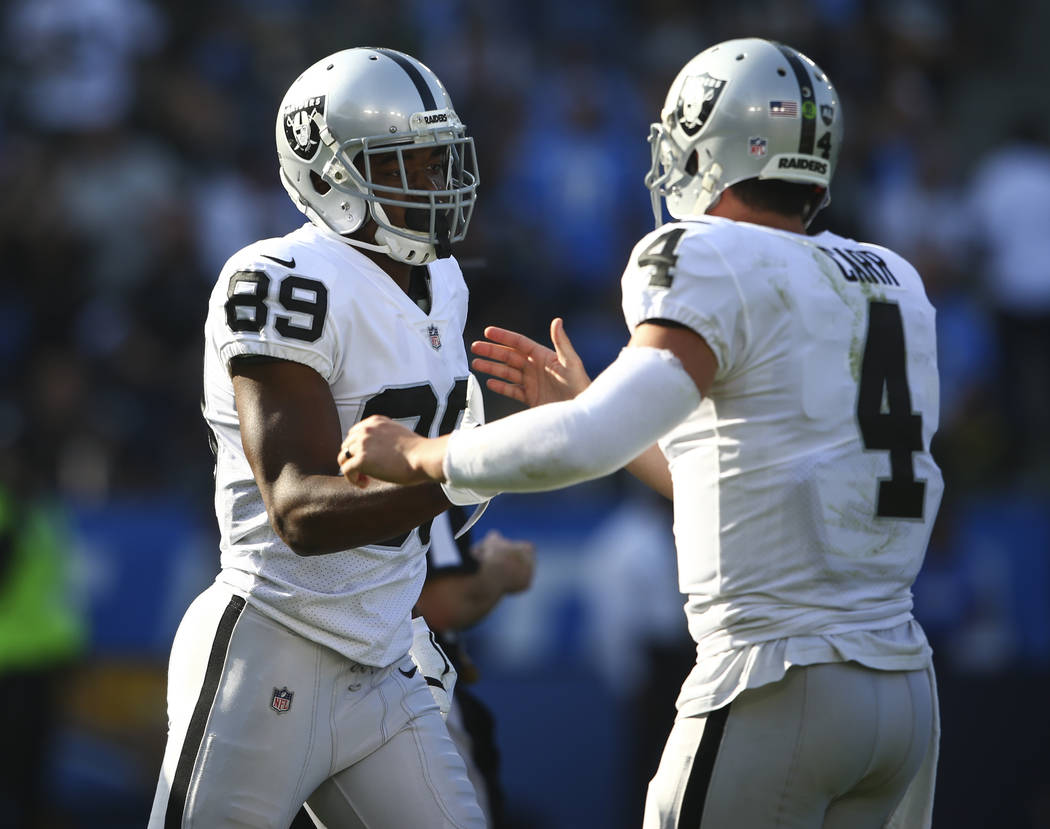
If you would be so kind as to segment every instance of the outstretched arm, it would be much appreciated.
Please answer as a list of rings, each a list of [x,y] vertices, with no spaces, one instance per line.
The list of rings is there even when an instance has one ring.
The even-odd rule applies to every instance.
[[[629,347],[577,398],[526,410],[479,428],[428,441],[385,418],[371,417],[354,426],[347,435],[339,461],[342,473],[357,486],[367,485],[369,475],[401,483],[448,479],[452,484],[488,492],[556,489],[605,475],[628,463],[692,412],[713,380],[718,365],[712,351],[698,334],[687,328],[652,321],[638,326]]]
[[[490,390],[532,407],[573,398],[590,385],[591,380],[565,329],[563,320],[559,317],[552,320],[550,330],[552,350],[519,333],[495,326],[486,327],[484,333],[487,340],[474,342],[470,348],[477,357],[471,364],[475,370],[493,375],[485,384]],[[671,479],[665,456],[654,443],[627,465],[626,469],[651,488],[669,499],[673,497]]]

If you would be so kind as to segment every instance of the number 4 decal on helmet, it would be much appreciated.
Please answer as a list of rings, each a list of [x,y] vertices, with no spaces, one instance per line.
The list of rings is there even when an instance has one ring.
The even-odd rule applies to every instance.
[[[684,228],[675,228],[660,236],[641,253],[637,263],[640,268],[653,267],[649,282],[650,287],[670,288],[673,280],[671,270],[677,263],[676,249],[685,230]]]
[[[829,160],[832,148],[832,135],[830,131],[825,133],[816,143],[816,147],[821,150],[821,157]]]

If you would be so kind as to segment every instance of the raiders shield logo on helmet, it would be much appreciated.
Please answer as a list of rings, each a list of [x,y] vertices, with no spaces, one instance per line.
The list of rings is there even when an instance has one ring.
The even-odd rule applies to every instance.
[[[676,114],[682,129],[689,136],[695,135],[706,122],[725,86],[726,81],[715,78],[706,72],[702,74],[688,77],[684,81],[679,96]]]
[[[326,96],[320,95],[309,99],[299,106],[289,105],[284,111],[283,118],[285,137],[294,153],[305,161],[311,161],[317,153],[320,141],[319,129],[313,118],[314,112],[324,116]]]

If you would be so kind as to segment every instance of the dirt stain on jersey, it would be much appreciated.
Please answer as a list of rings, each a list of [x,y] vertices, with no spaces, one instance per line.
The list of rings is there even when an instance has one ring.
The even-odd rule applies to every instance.
[[[771,286],[783,305],[785,310],[789,311],[792,310],[792,303],[790,295],[784,286],[775,281],[771,281]]]
[[[853,497],[841,506],[828,505],[828,512],[835,516],[827,520],[829,525],[845,531],[870,537],[873,543],[869,546],[857,547],[858,552],[852,555],[853,558],[872,558],[877,557],[898,544],[904,528],[895,521],[879,522],[879,526],[873,526],[872,517],[876,512],[877,490],[878,482],[872,488],[870,483],[853,482],[848,487],[853,490]]]
[[[867,308],[871,301],[886,301],[886,294],[883,286],[859,280],[855,282],[844,282],[838,267],[827,254],[823,253],[817,246],[812,249],[813,258],[819,269],[836,295],[852,311],[851,339],[848,355],[849,368],[853,380],[859,383],[866,335]]]
[[[812,256],[818,268],[835,294],[851,312],[851,338],[848,353],[848,363],[851,376],[854,381],[859,383],[863,355],[862,338],[865,326],[863,308],[857,301],[856,294],[852,286],[843,281],[837,266],[815,245],[812,249]],[[870,290],[870,286],[863,284],[863,289]]]

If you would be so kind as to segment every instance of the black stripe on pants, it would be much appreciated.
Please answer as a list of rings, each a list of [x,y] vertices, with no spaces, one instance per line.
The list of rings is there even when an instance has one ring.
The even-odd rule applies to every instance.
[[[171,785],[165,816],[165,829],[181,829],[190,780],[203,739],[209,715],[219,686],[230,641],[237,621],[246,603],[243,597],[233,596],[220,618],[209,657],[203,684],[188,727],[174,778]]]
[[[702,735],[696,751],[684,794],[677,824],[680,829],[687,827],[700,829],[707,796],[715,764],[731,705],[711,712],[707,715]]]

